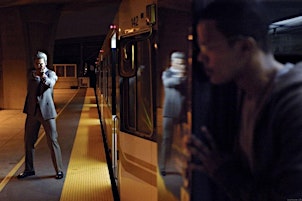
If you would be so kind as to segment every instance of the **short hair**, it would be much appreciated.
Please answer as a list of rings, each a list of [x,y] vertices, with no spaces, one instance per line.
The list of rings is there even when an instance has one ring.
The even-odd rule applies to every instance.
[[[218,0],[211,3],[205,8],[197,14],[197,24],[203,20],[214,20],[219,31],[228,38],[233,38],[241,36],[244,37],[250,37],[254,38],[258,45],[260,49],[267,53],[270,51],[268,38],[269,22],[268,18],[265,13],[263,6],[259,3],[251,0],[244,0],[218,1]]]
[[[34,60],[39,59],[44,59],[46,65],[47,63],[47,57],[46,53],[39,51],[35,54],[34,59]]]
[[[186,59],[185,53],[181,52],[180,52],[176,51],[178,52],[173,52],[171,55],[171,60],[178,58],[179,59]]]

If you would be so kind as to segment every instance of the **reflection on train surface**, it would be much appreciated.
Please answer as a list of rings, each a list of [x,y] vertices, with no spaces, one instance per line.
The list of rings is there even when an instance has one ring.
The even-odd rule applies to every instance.
[[[194,14],[211,1],[199,0],[192,1],[180,0],[176,2],[167,0],[159,1],[144,1],[134,0],[130,2],[122,0],[114,21],[100,51],[97,63],[97,91],[108,148],[111,155],[112,166],[120,197],[122,201],[147,200],[159,200],[163,201],[176,200],[223,200],[225,196],[213,196],[218,190],[199,172],[186,170],[186,164],[184,138],[192,133],[200,133],[200,127],[206,118],[205,109],[209,97],[202,96],[209,90],[209,83],[202,69],[201,64],[197,62],[196,42],[194,26]],[[186,56],[186,67],[187,73],[185,103],[186,112],[179,118],[185,121],[177,122],[173,127],[173,138],[165,172],[160,172],[160,155],[162,151],[161,147],[163,136],[163,109],[165,95],[162,77],[164,72],[170,65],[170,54],[175,51],[185,52]],[[278,60],[295,62],[301,59],[301,41],[299,35],[301,31],[301,20],[296,26],[287,21],[276,24],[282,20],[299,14],[300,1],[262,1],[265,6],[269,8],[269,16],[272,22],[270,38],[272,42],[274,52]],[[228,139],[220,138],[221,143],[227,145]],[[226,94],[230,99],[232,98],[230,94]]]
[[[190,77],[190,61],[191,53],[190,49],[191,6],[190,2],[184,0],[178,1],[176,5],[170,1],[145,1],[135,0],[130,3],[126,1],[122,1],[115,19],[101,49],[98,60],[98,67],[99,71],[97,87],[97,92],[101,101],[100,106],[104,128],[107,138],[108,146],[111,152],[112,164],[121,199],[126,201],[157,200],[180,200],[181,196],[188,196],[184,174],[183,153],[184,146],[182,138],[185,133],[190,133],[190,110],[186,110],[182,118],[186,121],[174,125],[175,130],[171,144],[171,150],[166,162],[167,166],[165,174],[161,176],[158,170],[158,157],[161,151],[160,144],[162,139],[163,131],[162,125],[163,118],[162,114],[164,94],[162,80],[162,72],[170,66],[170,56],[173,51],[180,51],[185,53],[188,58],[185,62],[188,77]],[[184,97],[189,95],[190,80],[187,80]],[[190,100],[186,99],[185,108],[189,108]]]

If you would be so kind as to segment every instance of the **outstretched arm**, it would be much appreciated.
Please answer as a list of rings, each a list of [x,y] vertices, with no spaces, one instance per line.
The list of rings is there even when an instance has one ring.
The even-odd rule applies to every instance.
[[[41,76],[41,78],[42,80],[45,85],[50,88],[53,88],[58,78],[55,72],[53,71],[47,71],[49,72],[47,76],[45,73]]]

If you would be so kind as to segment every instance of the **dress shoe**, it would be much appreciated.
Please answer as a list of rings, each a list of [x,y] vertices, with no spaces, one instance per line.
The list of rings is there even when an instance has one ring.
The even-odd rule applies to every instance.
[[[161,170],[160,173],[162,176],[166,176],[166,171],[165,170]]]
[[[56,175],[56,179],[62,179],[64,176],[63,172],[59,171]]]
[[[17,176],[18,179],[22,179],[26,177],[35,175],[35,171],[25,171],[21,173]]]

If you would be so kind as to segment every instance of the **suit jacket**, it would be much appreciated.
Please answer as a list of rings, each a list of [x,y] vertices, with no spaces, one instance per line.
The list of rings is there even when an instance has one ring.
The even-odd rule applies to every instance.
[[[172,71],[171,68],[170,68],[163,72],[162,77],[164,87],[165,95],[163,110],[163,117],[181,118],[185,115],[186,107],[185,109],[186,91],[186,78],[185,76],[181,77],[176,76],[177,74],[178,73]]]
[[[46,70],[45,75],[46,73],[47,77],[44,82],[39,77],[35,76],[36,74],[36,70],[31,71],[29,74],[28,79],[27,94],[26,98],[23,112],[29,115],[35,115],[37,107],[39,107],[43,118],[45,120],[54,118],[58,115],[57,114],[54,103],[53,96],[53,89],[56,82],[58,78],[55,72],[51,70],[47,69]]]

